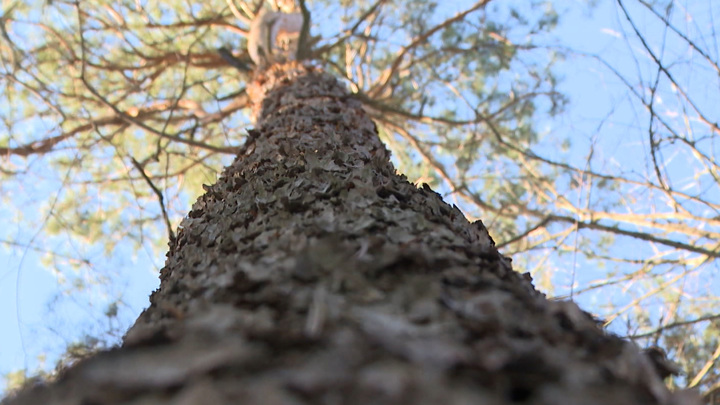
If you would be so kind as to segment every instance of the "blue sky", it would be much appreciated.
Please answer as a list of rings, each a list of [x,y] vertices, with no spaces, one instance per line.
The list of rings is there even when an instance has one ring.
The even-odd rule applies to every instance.
[[[98,333],[110,322],[118,322],[113,326],[121,330],[128,326],[148,303],[148,295],[158,286],[157,275],[165,257],[153,254],[149,244],[139,251],[125,245],[115,246],[112,261],[97,260],[94,272],[111,281],[108,285],[99,283],[85,293],[61,283],[51,264],[41,262],[42,253],[0,243],[0,370],[0,375],[21,368],[32,370],[41,366],[51,366],[56,356],[64,350],[64,345],[78,338],[81,332]],[[558,71],[563,78],[561,88],[570,98],[567,114],[558,119],[541,123],[549,138],[571,137],[575,147],[567,154],[552,146],[540,151],[547,157],[559,160],[568,159],[577,166],[584,166],[587,144],[597,143],[599,153],[607,154],[609,164],[613,163],[612,154],[627,154],[646,155],[643,144],[647,122],[640,122],[641,113],[629,98],[627,88],[593,59],[575,56],[560,64]],[[584,1],[555,2],[561,16],[560,25],[555,33],[558,38],[556,45],[603,56],[621,67],[633,70],[636,62],[628,56],[630,47],[623,38],[626,32],[619,28],[622,19],[614,2],[605,0],[589,13]],[[54,191],[63,173],[47,173],[47,183],[21,186],[0,185],[1,203],[23,207],[23,213],[29,217],[37,217],[38,226],[33,229],[20,228],[12,210],[0,210],[0,240],[13,240],[29,243],[42,228],[42,216],[48,204],[48,190]],[[616,159],[624,161],[625,169],[640,173],[647,172],[647,162],[642,159]],[[107,305],[119,297],[123,299],[118,318],[111,321],[103,315]],[[102,252],[78,246],[80,257],[91,259],[102,258]],[[597,278],[600,273],[589,271],[579,275],[587,280]],[[687,85],[696,92],[702,84],[688,79]],[[93,275],[78,277],[90,284],[97,281]],[[48,353],[48,359],[44,364],[36,359],[40,353]],[[652,74],[640,68],[639,75]],[[683,162],[679,157],[676,164],[682,168]],[[621,132],[623,141],[619,143],[617,135]],[[688,188],[696,186],[690,181]],[[575,150],[582,152],[573,156]]]

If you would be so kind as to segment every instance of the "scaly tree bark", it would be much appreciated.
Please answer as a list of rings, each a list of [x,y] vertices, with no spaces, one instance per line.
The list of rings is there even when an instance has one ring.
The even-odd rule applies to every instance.
[[[482,222],[469,223],[456,207],[448,205],[427,186],[417,187],[395,172],[388,153],[361,104],[329,75],[292,62],[258,73],[249,92],[257,105],[258,123],[237,159],[192,207],[170,248],[160,287],[151,297],[151,306],[139,317],[120,348],[100,354],[68,370],[55,384],[24,392],[8,404],[367,404],[691,404],[696,400],[689,393],[669,393],[654,369],[651,360],[630,344],[604,332],[592,318],[570,302],[549,301],[532,287],[530,277],[512,271],[510,260],[499,254]]]

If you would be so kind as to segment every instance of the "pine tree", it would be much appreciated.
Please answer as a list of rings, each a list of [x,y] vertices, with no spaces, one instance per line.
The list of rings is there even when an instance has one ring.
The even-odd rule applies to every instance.
[[[550,301],[532,287],[530,276],[512,271],[510,259],[499,254],[481,221],[470,223],[456,207],[447,204],[425,184],[417,188],[394,170],[388,154],[362,104],[329,74],[294,61],[258,72],[249,91],[258,112],[257,124],[236,159],[193,206],[171,244],[159,289],[152,296],[151,303],[127,334],[122,347],[98,355],[69,369],[56,383],[26,391],[7,404],[372,404],[692,404],[696,400],[688,393],[669,393],[649,358],[631,344],[604,332],[597,321],[570,302]]]

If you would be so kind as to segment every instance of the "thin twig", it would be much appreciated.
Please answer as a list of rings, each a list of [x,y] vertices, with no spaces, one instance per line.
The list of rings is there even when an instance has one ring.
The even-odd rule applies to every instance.
[[[168,232],[169,239],[171,246],[175,241],[175,236],[164,202],[164,197],[161,190],[157,187],[146,173],[143,167],[135,158],[131,156],[132,163],[135,167],[140,173],[146,182],[154,192],[158,198],[160,207]]]

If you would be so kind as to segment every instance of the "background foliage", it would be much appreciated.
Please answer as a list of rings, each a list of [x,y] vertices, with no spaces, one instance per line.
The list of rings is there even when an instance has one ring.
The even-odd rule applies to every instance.
[[[537,286],[552,297],[578,300],[584,308],[605,319],[611,331],[637,340],[638,344],[664,346],[685,373],[671,383],[712,389],[720,384],[714,365],[720,355],[717,266],[720,249],[720,194],[718,190],[718,56],[720,52],[712,2],[620,0],[591,4],[547,1],[473,2],[317,0],[311,3],[318,63],[343,80],[365,104],[394,155],[397,168],[414,182],[430,184],[472,219],[482,218],[504,254],[512,256],[518,271],[531,271]],[[245,92],[249,74],[235,68],[217,51],[224,46],[246,64],[245,35],[254,5],[237,0],[159,2],[136,0],[61,1],[30,0],[3,3],[0,24],[0,191],[7,230],[0,232],[0,250],[17,259],[0,274],[0,281],[15,278],[17,295],[22,283],[33,284],[24,257],[36,258],[57,279],[55,294],[46,301],[49,318],[40,330],[25,331],[19,308],[11,322],[18,322],[25,359],[68,349],[68,360],[117,342],[140,309],[152,287],[147,266],[161,267],[166,241],[205,183],[211,185],[242,143],[250,123]],[[608,19],[605,44],[563,34],[573,20],[597,15]],[[25,379],[28,369],[5,375],[11,385]],[[47,370],[42,362],[25,366]]]

